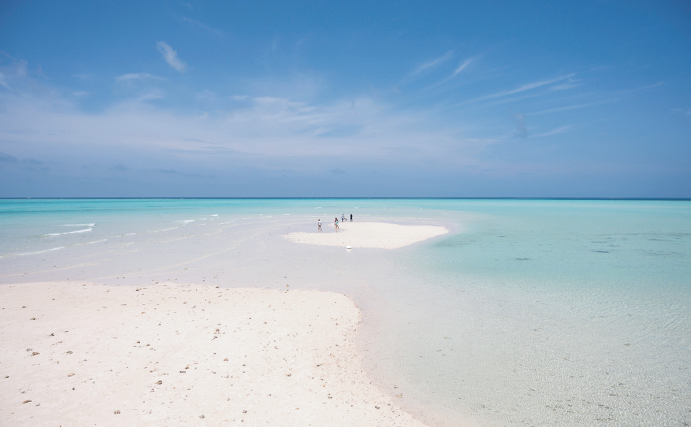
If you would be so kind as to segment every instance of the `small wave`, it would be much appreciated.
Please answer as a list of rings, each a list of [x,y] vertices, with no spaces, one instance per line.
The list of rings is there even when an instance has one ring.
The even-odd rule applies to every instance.
[[[109,239],[104,239],[100,240],[91,242],[86,243],[88,244],[93,244],[107,241]]]
[[[290,216],[290,214],[282,214],[285,216]]]
[[[93,230],[92,228],[87,228],[89,229],[85,229],[73,231],[65,233],[62,234],[71,234],[78,233],[89,232]]]
[[[214,214],[210,216],[214,217],[217,217],[219,215],[217,214]]]
[[[128,236],[135,235],[138,233],[126,233],[128,234],[124,234],[124,236]]]
[[[95,226],[95,223],[86,223],[82,224],[65,224],[60,226],[69,227],[76,227],[80,226],[91,227]]]
[[[196,221],[192,219],[193,220],[181,220],[177,222],[181,222],[185,224],[190,223]]]
[[[53,233],[42,235],[45,236],[56,236],[69,234],[80,233],[89,232],[93,230],[92,228],[87,228],[89,229],[85,229],[67,232],[59,233]]]
[[[173,230],[179,228],[177,227],[171,227],[173,228],[169,228],[161,230],[159,231],[162,232]]]
[[[63,249],[66,247],[64,246],[60,247],[58,247],[46,250],[34,252],[24,253],[17,254],[19,255],[22,256],[28,255],[32,255],[44,253],[57,250]]]

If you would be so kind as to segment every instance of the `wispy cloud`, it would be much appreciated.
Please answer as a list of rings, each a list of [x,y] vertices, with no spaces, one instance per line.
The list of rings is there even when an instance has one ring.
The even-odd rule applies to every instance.
[[[537,134],[530,136],[534,138],[539,137],[544,137],[562,133],[569,131],[573,127],[570,125],[566,125],[568,126],[563,126],[549,131]]]
[[[17,59],[3,51],[0,51],[0,86],[1,86],[7,89],[11,89],[13,81],[20,81],[25,79],[28,74],[28,61],[21,59]]]
[[[160,40],[157,44],[157,48],[161,53],[168,64],[174,69],[181,73],[182,73],[186,70],[187,66],[184,62],[179,59],[178,54],[170,45]]]
[[[216,93],[210,90],[206,89],[204,90],[196,93],[195,97],[197,100],[210,101],[216,100],[218,97]]]
[[[85,73],[78,73],[76,74],[72,74],[73,77],[83,80],[89,80],[94,79],[94,75],[93,74]]]
[[[605,103],[614,102],[618,99],[604,99],[606,100],[594,101],[596,102],[585,103],[567,106],[548,109],[528,114],[530,116],[540,115],[545,114],[576,109],[584,108],[601,104]]]
[[[521,113],[512,113],[516,126],[515,135],[524,138],[528,137],[528,131],[526,127],[525,119],[525,115]]]
[[[160,80],[165,80],[161,77],[156,76],[148,73],[130,73],[117,76],[114,79],[118,82],[137,80],[151,79]]]
[[[580,86],[581,85],[570,83],[564,83],[566,84],[556,85],[551,87],[550,89],[554,91],[567,90],[576,87]]]
[[[672,112],[678,114],[683,114],[689,116],[691,116],[691,110],[679,109],[680,108],[678,108],[671,109]]]
[[[15,163],[19,160],[16,157],[0,152],[0,162],[11,163]]]
[[[453,74],[450,78],[452,78],[454,77],[466,68],[473,60],[473,58],[469,58],[457,67]]]
[[[525,84],[517,88],[511,90],[503,91],[481,97],[473,99],[475,101],[487,99],[498,98],[515,94],[527,91],[555,83],[569,78],[574,76],[574,73],[568,75],[559,77],[552,79],[539,81]]]
[[[472,61],[473,63],[474,58],[470,58],[468,59],[467,59],[463,62],[455,69],[453,74],[446,78],[430,86],[428,89],[434,88],[447,82],[455,77],[465,69]]]
[[[454,52],[450,50],[443,55],[424,63],[417,67],[413,73],[414,76],[424,71],[435,67],[446,61],[452,57]]]
[[[209,26],[199,21],[183,16],[179,19],[184,23],[190,26],[198,28],[220,37],[220,36],[224,36],[224,32],[218,29]]]
[[[663,85],[663,82],[658,82],[653,84],[649,85],[642,86],[637,88],[629,89],[622,90],[617,92],[619,94],[630,94],[645,91],[659,87]]]
[[[136,99],[128,98],[97,114],[82,112],[77,101],[52,97],[42,98],[0,92],[0,105],[6,110],[0,117],[0,141],[11,141],[22,150],[10,153],[16,157],[30,153],[36,145],[51,140],[44,156],[55,156],[63,162],[72,162],[68,154],[84,144],[94,162],[125,163],[126,157],[115,158],[99,154],[121,149],[128,153],[127,158],[150,158],[165,150],[184,150],[186,154],[167,160],[166,169],[182,162],[208,169],[207,161],[224,170],[221,157],[229,161],[236,156],[257,155],[256,168],[268,163],[279,165],[282,159],[289,164],[298,164],[314,157],[331,158],[352,156],[353,152],[371,159],[383,158],[419,162],[420,157],[449,157],[440,154],[452,149],[454,163],[473,155],[480,149],[476,143],[465,142],[462,127],[439,127],[435,116],[426,111],[399,111],[393,106],[368,97],[355,98],[355,103],[349,98],[322,104],[315,104],[278,97],[248,97],[232,107],[220,107],[211,112],[195,112],[187,114],[166,108],[164,104],[150,102],[166,96],[163,90],[154,90]],[[389,147],[397,147],[398,151],[392,153]],[[213,156],[208,150],[213,145]]]
[[[162,99],[165,98],[165,93],[166,92],[161,89],[156,89],[150,92],[149,92],[144,95],[137,98],[137,101],[140,102],[158,99]]]

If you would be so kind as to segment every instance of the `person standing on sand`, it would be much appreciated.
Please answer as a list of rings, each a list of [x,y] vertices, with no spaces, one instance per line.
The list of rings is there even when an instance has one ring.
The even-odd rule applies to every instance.
[[[335,224],[334,222],[335,227],[335,231],[338,232],[339,228],[338,218],[336,216],[335,220]]]
[[[346,219],[343,213],[342,212],[342,216],[341,221],[344,222],[346,221]]]
[[[350,214],[350,221],[351,223],[353,219],[353,215],[351,214]]]
[[[322,224],[320,219],[318,219],[318,231],[321,232],[322,230]]]

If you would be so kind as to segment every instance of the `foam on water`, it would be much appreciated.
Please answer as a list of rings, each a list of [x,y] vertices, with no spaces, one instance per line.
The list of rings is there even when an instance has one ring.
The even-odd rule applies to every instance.
[[[58,236],[62,235],[75,234],[93,231],[92,227],[87,229],[78,230],[67,232],[55,233],[51,233],[43,235],[44,236]]]
[[[65,246],[60,246],[62,247],[57,247],[40,251],[24,253],[17,254],[20,256],[34,255],[46,253],[58,250],[65,249]]]

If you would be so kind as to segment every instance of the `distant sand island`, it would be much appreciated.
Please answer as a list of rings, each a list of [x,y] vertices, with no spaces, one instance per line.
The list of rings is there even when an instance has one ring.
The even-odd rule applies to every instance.
[[[284,236],[292,242],[331,246],[351,246],[355,248],[373,248],[396,249],[448,233],[447,229],[441,226],[421,225],[403,225],[379,222],[344,222],[339,224],[340,231],[335,233],[333,224],[325,222],[322,227],[324,231],[307,233],[303,232],[290,233]]]

